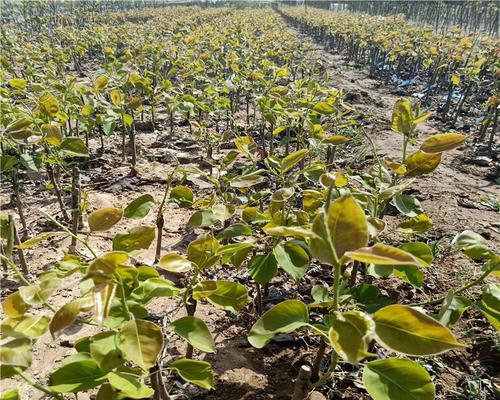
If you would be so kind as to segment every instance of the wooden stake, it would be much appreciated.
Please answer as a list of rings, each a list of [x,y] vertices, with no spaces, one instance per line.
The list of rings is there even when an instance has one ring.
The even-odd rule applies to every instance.
[[[72,232],[76,237],[78,232],[80,212],[80,203],[81,199],[80,188],[80,172],[78,167],[74,165],[72,173],[72,212],[71,210],[72,218]],[[69,253],[76,254],[77,241],[75,237],[72,237],[71,242],[69,249]]]
[[[292,400],[306,400],[308,396],[309,392],[308,388],[311,375],[311,368],[307,365],[302,365],[299,372],[295,385]]]

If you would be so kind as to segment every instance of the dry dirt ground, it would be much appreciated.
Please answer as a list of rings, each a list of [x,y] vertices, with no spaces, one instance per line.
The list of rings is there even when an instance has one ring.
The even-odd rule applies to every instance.
[[[206,321],[216,340],[217,352],[213,355],[198,355],[212,363],[216,378],[216,389],[209,392],[184,384],[172,376],[166,379],[169,390],[183,399],[229,400],[244,399],[289,399],[299,366],[312,360],[318,340],[299,334],[279,342],[273,342],[262,350],[253,349],[246,340],[246,333],[255,319],[251,303],[237,316],[227,315],[202,302],[196,314]],[[486,237],[497,251],[500,243],[499,214],[481,205],[480,197],[500,198],[498,186],[488,178],[489,168],[467,164],[465,154],[468,144],[446,154],[442,163],[434,173],[415,182],[413,192],[433,220],[434,226],[422,239],[430,243],[440,242],[437,260],[428,270],[423,292],[434,297],[444,294],[450,288],[458,285],[480,269],[449,246],[453,235],[465,229],[472,229]],[[89,197],[90,211],[106,206],[123,207],[140,195],[148,193],[158,200],[162,196],[166,177],[172,166],[170,155],[172,151],[185,162],[199,165],[203,158],[196,142],[190,139],[186,128],[177,127],[173,138],[161,124],[155,132],[140,132],[138,136],[139,162],[137,177],[128,176],[129,167],[120,165],[118,138],[109,143],[105,156],[89,169],[82,169],[82,184]],[[436,384],[438,399],[488,399],[492,392],[489,378],[499,371],[499,356],[492,331],[476,312],[466,312],[466,322],[459,324],[453,331],[464,343],[476,343],[467,349],[453,351],[425,362]],[[333,87],[343,89],[358,113],[362,115],[379,154],[397,157],[401,155],[402,137],[389,129],[392,106],[399,96],[375,80],[367,78],[367,73],[346,64],[342,57],[330,54],[318,45],[311,56],[323,59],[327,67]],[[36,343],[31,375],[43,380],[60,365],[63,358],[74,353],[71,343],[78,338],[90,334],[92,327],[76,326],[53,341],[47,333]],[[37,210],[43,210],[53,215],[59,214],[55,195],[43,189],[43,182],[35,180],[24,185],[23,191],[30,232],[34,235],[50,228]],[[184,228],[191,212],[170,203],[166,209],[162,254],[171,251],[184,252],[189,242],[197,232]],[[342,363],[337,369],[335,382],[328,384],[312,397],[321,398],[369,399],[362,387],[359,369]],[[25,252],[31,273],[34,277],[47,269],[63,256],[69,245],[69,239],[54,239]],[[422,293],[395,278],[379,282],[384,293],[407,303],[425,299]],[[122,221],[109,232],[91,236],[90,245],[99,252],[111,251],[111,240],[114,235],[138,223]],[[161,321],[165,315],[170,317],[183,315],[174,302],[164,299],[155,301],[151,307],[152,317]],[[14,378],[2,382],[2,390],[21,386],[24,399],[43,399],[42,394]],[[75,279],[50,301],[56,309],[78,293],[78,283]],[[267,305],[289,296],[282,277],[278,276]],[[324,278],[321,272],[307,275],[298,289],[301,295],[307,296],[312,286]],[[184,353],[184,343],[169,335],[167,359]],[[419,140],[430,134],[444,131],[440,124],[431,120],[419,129]],[[12,275],[4,275],[1,281],[3,298],[17,288],[18,284]],[[2,185],[0,200],[4,211],[14,212],[10,201],[10,187]],[[244,270],[235,272],[219,268],[216,275],[248,280]],[[137,258],[151,264],[154,258],[154,250],[153,246]],[[139,223],[155,225],[155,216],[153,212]],[[79,400],[89,399],[88,395],[78,395]],[[474,388],[479,388],[478,394],[473,394]],[[391,221],[401,218],[388,216]],[[377,348],[381,355],[387,354]]]

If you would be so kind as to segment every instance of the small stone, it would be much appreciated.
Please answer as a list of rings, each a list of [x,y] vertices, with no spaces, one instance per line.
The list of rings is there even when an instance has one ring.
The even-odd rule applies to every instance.
[[[493,161],[492,158],[485,156],[478,156],[472,160],[473,163],[477,165],[486,167],[489,166],[492,161]]]
[[[308,397],[308,400],[327,400],[327,399],[324,395],[319,392],[315,391],[314,391],[310,393]]]

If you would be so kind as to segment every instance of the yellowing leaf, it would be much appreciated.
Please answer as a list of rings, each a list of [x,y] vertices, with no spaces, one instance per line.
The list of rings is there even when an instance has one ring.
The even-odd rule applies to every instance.
[[[30,305],[25,302],[21,295],[19,291],[16,291],[5,298],[2,304],[2,308],[5,314],[9,317],[18,317],[23,316],[26,311],[30,308]]]
[[[118,343],[120,348],[128,358],[143,369],[148,370],[155,365],[158,356],[163,347],[163,335],[160,328],[153,323],[145,320],[131,320],[124,324],[120,330],[118,337]]]
[[[323,142],[329,144],[334,145],[338,145],[343,144],[349,141],[351,139],[349,138],[344,136],[338,135],[331,135],[323,138]]]
[[[392,117],[392,130],[408,135],[413,131],[414,127],[412,104],[407,98],[403,98],[396,101],[393,112]]]
[[[438,354],[450,349],[465,346],[457,342],[450,331],[434,319],[410,307],[402,305],[392,305],[382,308],[373,315],[376,325],[375,330],[378,340],[386,347],[392,350],[409,355],[420,356]]]
[[[97,77],[95,83],[95,87],[98,89],[102,89],[108,84],[109,80],[105,75],[100,75],[102,76]]]
[[[56,311],[50,322],[49,327],[50,333],[54,336],[59,331],[65,328],[73,323],[76,319],[78,315],[81,311],[87,310],[92,308],[94,304],[93,299],[90,297],[83,298],[77,299],[63,305],[60,309]]]
[[[432,227],[432,222],[427,213],[421,213],[414,217],[409,218],[397,225],[397,229],[402,232],[409,234],[423,233]]]
[[[380,243],[378,243],[371,247],[358,248],[358,250],[346,252],[344,256],[351,259],[369,264],[384,265],[413,265],[420,266],[420,264],[415,257],[411,254],[398,248]]]
[[[459,146],[465,141],[466,137],[467,136],[456,133],[447,133],[443,134],[439,134],[433,135],[427,138],[420,146],[420,150],[426,153],[439,153],[445,151],[450,150]]]
[[[363,210],[352,196],[346,195],[330,204],[326,215],[324,210],[318,214],[315,218],[312,225],[312,231],[319,237],[310,239],[309,243],[311,252],[313,256],[322,262],[332,265],[336,264],[339,258],[343,256],[346,251],[352,251],[367,245],[368,241],[368,224]],[[330,242],[333,246],[334,253],[333,253]]]
[[[113,104],[114,105],[118,107],[124,99],[124,95],[123,94],[120,90],[116,89],[115,89],[111,91],[110,96],[111,100]]]
[[[297,151],[290,154],[281,160],[280,165],[280,170],[282,174],[286,173],[292,169],[299,163],[304,159],[306,158],[310,150],[306,149],[302,149]]]
[[[363,359],[374,355],[368,352],[368,345],[372,339],[372,335],[374,331],[375,325],[370,316],[358,311],[350,312],[335,312],[331,317],[329,322],[330,328],[328,334],[330,341],[337,352],[341,357],[351,363],[355,364]]]
[[[171,271],[180,273],[188,271],[192,268],[191,262],[183,256],[176,253],[168,253],[159,260],[158,265],[161,268],[168,271]]]
[[[15,89],[24,89],[26,88],[28,83],[27,82],[25,79],[13,78],[14,79],[10,79],[8,82],[11,87]]]
[[[419,176],[430,173],[435,170],[441,161],[441,157],[442,153],[435,153],[431,154],[421,151],[417,151],[409,156],[406,160],[405,163],[407,171],[405,175],[408,177],[414,177]]]
[[[121,209],[110,207],[106,207],[93,212],[89,215],[88,220],[89,227],[91,231],[105,231],[109,229],[118,222],[119,222],[122,217],[123,213]]]
[[[46,94],[39,99],[39,107],[41,112],[49,116],[54,116],[58,113],[59,109],[59,103],[55,97],[49,94]]]

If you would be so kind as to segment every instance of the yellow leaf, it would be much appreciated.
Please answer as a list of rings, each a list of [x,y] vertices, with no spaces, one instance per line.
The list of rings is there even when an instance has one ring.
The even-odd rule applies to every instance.
[[[123,210],[111,207],[107,207],[98,210],[94,212],[89,215],[88,220],[89,227],[91,231],[105,231],[109,229],[114,225],[122,218]]]
[[[440,163],[442,153],[434,153],[430,154],[422,151],[417,151],[408,157],[405,162],[407,171],[405,175],[409,177],[414,177],[422,175],[427,174],[435,170]]]
[[[420,146],[420,150],[427,153],[439,153],[445,151],[450,150],[459,146],[466,140],[466,136],[461,134],[455,133],[445,133],[443,134],[439,134],[433,135],[426,139]]]
[[[344,256],[347,258],[368,264],[385,265],[412,265],[419,266],[421,265],[413,255],[398,248],[380,243],[378,243],[371,247],[363,247],[353,251],[346,252]]]

